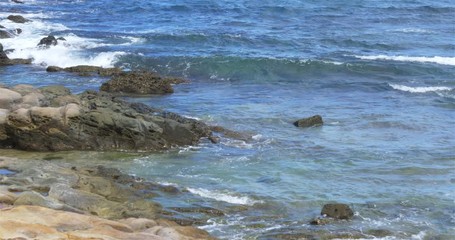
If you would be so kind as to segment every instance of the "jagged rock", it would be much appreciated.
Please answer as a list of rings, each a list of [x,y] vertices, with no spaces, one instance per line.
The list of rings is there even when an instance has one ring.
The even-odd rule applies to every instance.
[[[58,43],[57,39],[54,36],[50,35],[47,37],[42,38],[38,44],[38,46],[44,47],[48,48],[48,47],[57,45]]]
[[[6,54],[3,49],[3,46],[0,42],[0,61],[3,60],[9,60],[8,56]]]
[[[155,73],[149,72],[125,72],[115,76],[110,80],[102,84],[99,90],[113,93],[128,94],[159,94],[172,93],[174,92],[172,84],[182,83],[186,80],[176,78],[172,78],[162,77]]]
[[[344,219],[348,220],[353,218],[354,214],[351,208],[347,205],[345,204],[335,203],[333,204],[325,204],[321,212],[321,215],[329,217],[336,219]]]
[[[323,121],[321,116],[320,115],[316,115],[308,118],[304,118],[299,120],[295,122],[294,121],[294,125],[297,127],[301,127],[303,128],[310,127],[319,126],[323,125]]]
[[[0,107],[9,110],[8,115],[2,127],[2,132],[8,137],[0,143],[0,147],[26,150],[45,151],[80,150],[132,150],[153,151],[167,149],[171,147],[197,144],[200,138],[210,136],[212,131],[203,123],[192,119],[188,119],[175,114],[164,112],[158,112],[144,105],[125,102],[106,93],[99,93],[92,91],[88,91],[79,95],[71,95],[69,90],[62,86],[50,86],[38,89],[37,92],[31,92],[23,95],[8,89],[0,88]]]
[[[16,23],[24,23],[32,21],[30,20],[29,20],[19,15],[9,15],[7,18],[7,19]]]

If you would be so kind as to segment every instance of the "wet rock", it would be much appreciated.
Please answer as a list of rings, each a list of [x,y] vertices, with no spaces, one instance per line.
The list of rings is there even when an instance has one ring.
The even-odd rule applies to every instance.
[[[6,60],[4,59],[8,60],[9,59],[4,51],[3,46],[0,42],[0,60]]]
[[[339,203],[336,203],[332,204],[325,204],[321,212],[321,215],[336,219],[344,219],[348,220],[353,218],[354,214],[352,210],[348,205]]]
[[[321,116],[320,115],[316,115],[308,118],[305,118],[298,120],[297,121],[293,123],[296,127],[300,127],[304,128],[311,127],[319,126],[323,125],[323,121]]]
[[[9,15],[7,18],[7,19],[16,23],[24,23],[32,21],[30,20],[29,20],[19,15]]]
[[[224,135],[224,137],[230,138],[233,139],[245,141],[249,141],[252,140],[252,135],[247,133],[234,131],[220,126],[210,126],[210,129],[214,132],[220,133]]]
[[[38,44],[38,46],[42,47],[46,47],[47,48],[51,46],[56,46],[58,43],[57,39],[54,36],[50,35],[47,37],[42,38]]]
[[[48,66],[46,69],[47,72],[58,72],[63,70],[64,69],[56,66]]]
[[[0,30],[0,39],[3,39],[12,38],[14,35],[8,31],[4,30]]]
[[[22,33],[22,29],[18,28],[16,29],[15,30],[17,35],[21,34]]]
[[[149,72],[125,72],[115,76],[107,82],[103,83],[99,90],[112,93],[129,94],[160,94],[173,93],[174,91],[172,85],[173,84],[181,83],[185,80],[174,78],[170,78],[162,77],[155,73]]]
[[[32,62],[32,60],[30,59],[0,59],[0,66],[12,65],[23,64],[31,64]]]
[[[0,25],[0,29],[2,28],[6,28],[4,26]]]
[[[95,66],[83,65],[79,65],[77,66],[69,67],[62,69],[67,72],[76,73],[80,75],[84,75],[97,74],[101,76],[112,76],[121,73],[121,69],[117,68],[106,68]]]
[[[19,0],[11,0],[15,3],[22,4],[24,4],[24,2]]]

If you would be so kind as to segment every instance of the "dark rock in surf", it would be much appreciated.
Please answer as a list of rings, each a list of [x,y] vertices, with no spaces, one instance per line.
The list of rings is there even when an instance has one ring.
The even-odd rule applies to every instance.
[[[24,2],[19,0],[11,0],[15,3],[22,4],[24,4]]]
[[[111,76],[119,74],[122,72],[120,68],[106,68],[95,66],[83,65],[79,65],[77,66],[69,67],[62,69],[67,72],[76,73],[80,75],[84,75],[97,74],[101,76]]]
[[[353,218],[354,214],[351,208],[347,205],[345,204],[336,203],[332,204],[325,204],[321,212],[321,215],[336,219],[343,219],[348,220]]]
[[[38,44],[38,46],[48,48],[48,47],[57,45],[58,43],[57,39],[54,36],[50,35],[47,37],[42,38]]]
[[[4,30],[0,30],[0,39],[12,38],[14,35],[8,31]]]
[[[2,28],[6,28],[4,26],[0,25],[0,29]]]
[[[120,74],[115,76],[107,82],[103,83],[99,90],[112,93],[127,94],[161,94],[172,93],[174,92],[172,84],[176,84],[185,82],[185,80],[177,78],[162,77],[155,73],[149,72],[124,72]]]
[[[7,19],[16,23],[24,23],[32,21],[30,20],[25,18],[19,15],[11,15],[7,17]]]
[[[56,66],[48,66],[46,69],[47,72],[58,72],[63,70],[64,69]]]
[[[301,127],[303,128],[320,126],[323,125],[323,121],[321,116],[320,115],[316,115],[308,118],[305,118],[298,120],[297,121],[293,123],[296,127]]]
[[[0,61],[3,60],[9,60],[8,56],[6,54],[3,49],[3,46],[0,42]]]

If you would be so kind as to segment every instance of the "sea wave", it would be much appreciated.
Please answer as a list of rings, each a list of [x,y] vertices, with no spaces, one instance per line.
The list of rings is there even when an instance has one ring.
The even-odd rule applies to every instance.
[[[396,90],[414,93],[422,93],[433,92],[450,91],[454,89],[454,88],[443,86],[436,86],[418,87],[414,87],[396,84],[387,84],[391,87]]]
[[[450,65],[455,66],[455,57],[449,57],[435,56],[431,57],[409,56],[393,56],[383,55],[363,56],[355,55],[354,57],[364,60],[388,60],[395,61],[412,62],[431,63],[435,63],[445,65]]]
[[[238,194],[227,191],[213,191],[201,188],[187,188],[187,190],[193,194],[198,195],[205,198],[213,199],[217,201],[221,201],[233,204],[246,205],[252,206],[253,205],[258,203],[262,203],[262,201],[255,200],[250,198],[246,196],[241,196]]]

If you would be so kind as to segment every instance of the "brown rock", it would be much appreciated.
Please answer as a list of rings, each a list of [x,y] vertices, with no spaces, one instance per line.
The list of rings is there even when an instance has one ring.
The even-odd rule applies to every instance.
[[[323,125],[323,121],[321,116],[320,115],[316,115],[308,118],[304,118],[296,121],[294,124],[296,127],[300,127],[304,128],[309,127],[319,126]]]
[[[29,20],[19,15],[9,15],[7,18],[7,19],[16,23],[24,23],[32,21],[30,20]]]
[[[324,205],[320,215],[322,215],[333,218],[338,219],[344,219],[348,220],[353,218],[354,214],[351,208],[347,205],[345,204],[336,203],[332,204],[328,204]]]

